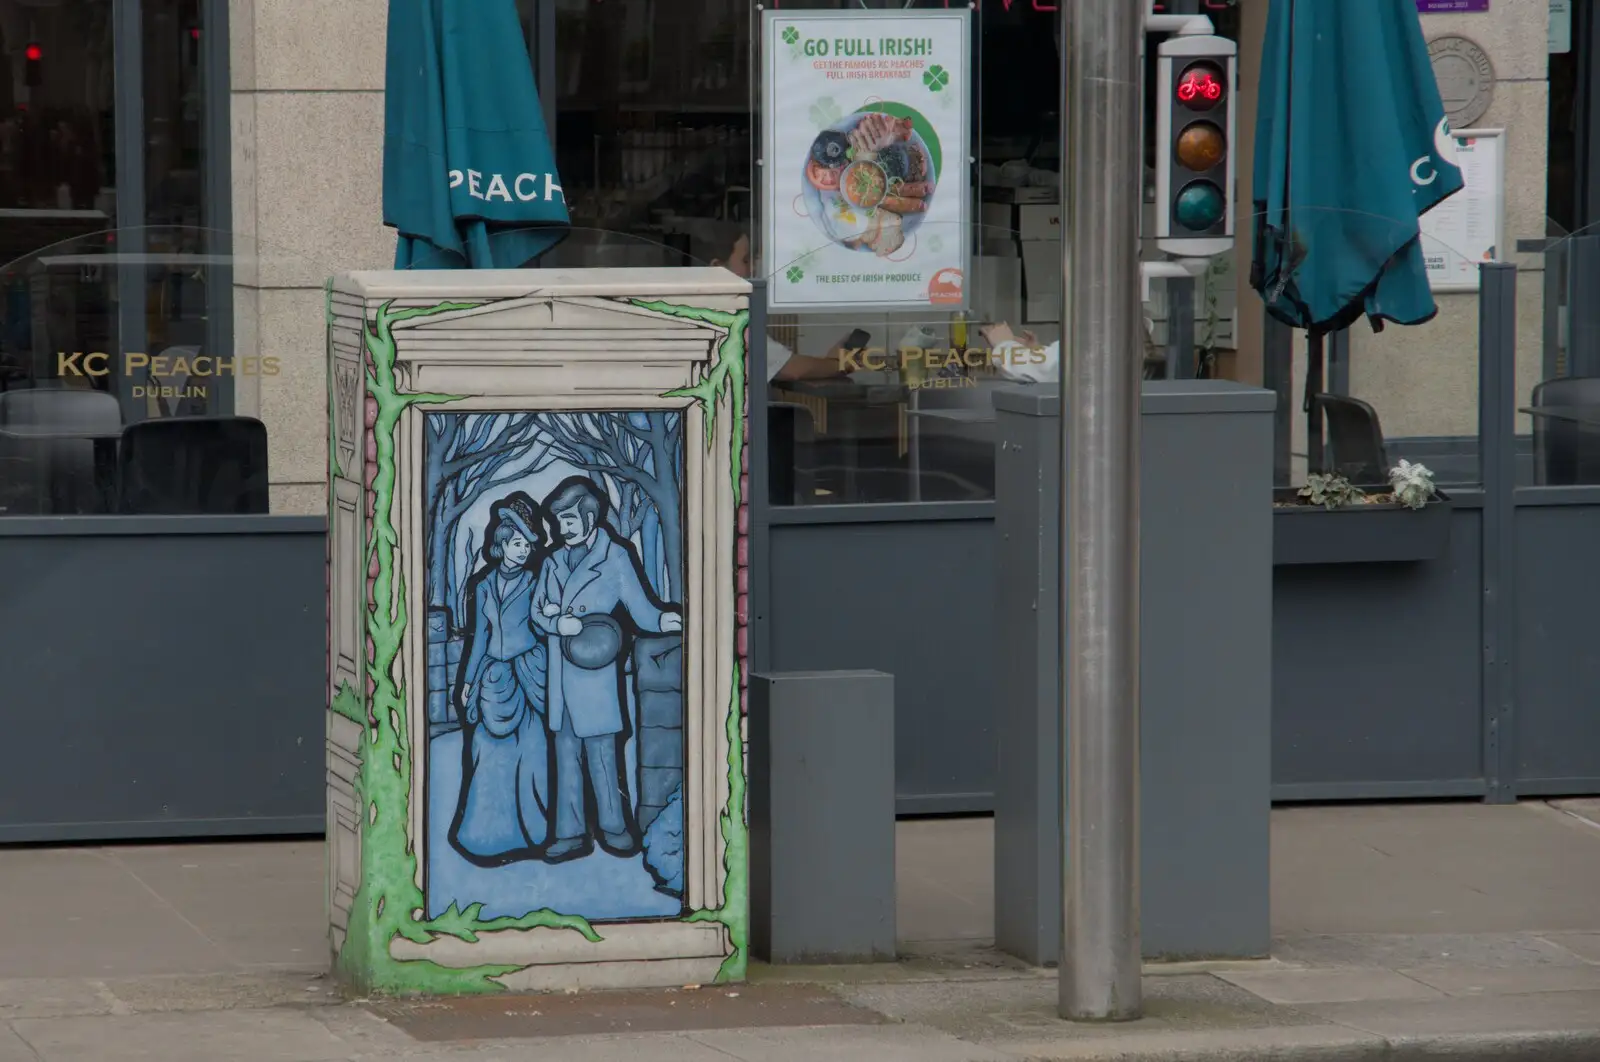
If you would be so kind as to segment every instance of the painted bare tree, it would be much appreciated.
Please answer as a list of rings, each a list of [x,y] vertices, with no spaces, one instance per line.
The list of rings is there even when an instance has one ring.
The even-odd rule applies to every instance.
[[[655,411],[626,413],[539,413],[539,426],[563,459],[580,469],[602,477],[618,500],[613,517],[617,534],[624,539],[640,538],[647,573],[660,597],[669,601],[682,600],[683,552],[680,505],[681,489],[676,471],[680,464],[683,416],[675,412]]]
[[[458,629],[463,621],[460,606],[462,575],[459,565],[452,564],[452,548],[460,520],[483,495],[530,473],[549,455],[550,441],[542,435],[535,414],[485,414],[427,417],[425,456],[428,467],[425,482],[437,484],[425,523],[425,546],[429,567],[429,608],[450,611],[450,629]]]

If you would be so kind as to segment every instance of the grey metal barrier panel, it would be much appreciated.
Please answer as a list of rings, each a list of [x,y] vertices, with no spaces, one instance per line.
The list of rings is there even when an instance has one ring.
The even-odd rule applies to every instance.
[[[916,503],[900,506],[813,506],[773,510],[767,550],[759,562],[772,586],[767,615],[771,672],[873,670],[895,675],[898,702],[896,777],[898,814],[983,814],[991,812],[995,779],[992,709],[996,670],[992,653],[994,558],[993,503]],[[830,522],[788,523],[795,516],[818,517]]]
[[[830,963],[893,960],[896,952],[894,725],[894,679],[878,671],[757,674],[751,680],[749,717],[750,767],[751,944],[756,957],[775,963]]]
[[[4,742],[0,742],[0,843],[322,833],[324,827],[325,533],[322,518],[222,516],[200,517],[13,518],[0,523],[0,644],[5,646]]]
[[[1271,492],[1274,394],[1226,381],[1150,381],[1144,384],[1141,503],[1141,781],[1142,945],[1147,958],[1260,957],[1270,950],[1269,869],[1272,592]],[[997,945],[1035,965],[1056,962],[1060,944],[1058,660],[1059,473],[1057,395],[1020,389],[997,395],[997,648],[1003,684],[995,700],[998,757],[995,836],[995,909]]]

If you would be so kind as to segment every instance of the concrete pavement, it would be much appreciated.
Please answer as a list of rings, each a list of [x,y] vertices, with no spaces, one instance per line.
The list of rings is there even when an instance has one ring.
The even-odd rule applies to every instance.
[[[321,1062],[374,1058],[416,1060],[753,1060],[823,1059],[936,1062],[1030,1059],[1600,1059],[1600,801],[1494,807],[1471,804],[1284,808],[1273,816],[1274,959],[1261,962],[1148,969],[1146,1020],[1128,1026],[1075,1026],[1054,1019],[1054,973],[1023,968],[990,950],[991,823],[981,819],[906,822],[899,829],[899,916],[905,957],[900,963],[858,968],[755,969],[751,985],[672,992],[479,999],[441,1003],[341,1002],[322,976],[322,850],[319,842],[0,850],[0,1062],[119,1062],[123,1060]]]

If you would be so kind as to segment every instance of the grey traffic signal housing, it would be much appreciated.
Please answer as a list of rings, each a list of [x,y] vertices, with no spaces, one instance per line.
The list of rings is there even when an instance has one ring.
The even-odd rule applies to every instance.
[[[1178,35],[1162,41],[1157,52],[1156,171],[1155,235],[1161,250],[1183,257],[1207,257],[1228,251],[1234,245],[1236,180],[1234,140],[1236,117],[1237,44],[1226,38],[1209,35]]]

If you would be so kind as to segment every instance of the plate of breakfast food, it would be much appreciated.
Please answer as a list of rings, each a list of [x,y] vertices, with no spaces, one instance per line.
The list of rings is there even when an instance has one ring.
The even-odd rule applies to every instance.
[[[880,103],[851,114],[817,133],[804,160],[802,182],[805,210],[832,243],[887,259],[898,259],[928,214],[938,182],[939,154],[936,140],[931,146],[932,129],[918,113],[903,105]]]

